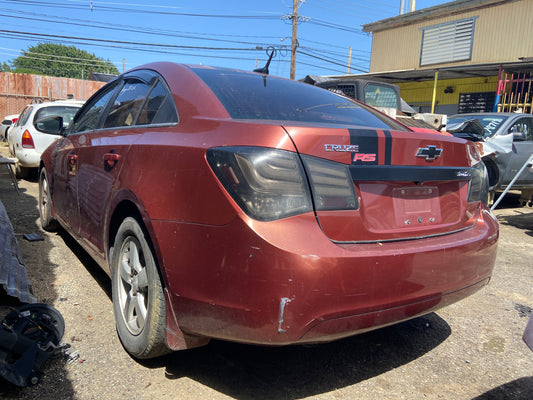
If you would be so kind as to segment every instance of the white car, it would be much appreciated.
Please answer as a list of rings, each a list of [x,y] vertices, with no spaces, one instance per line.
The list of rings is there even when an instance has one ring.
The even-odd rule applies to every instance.
[[[9,115],[5,116],[0,125],[0,137],[3,137],[6,142],[8,137],[8,132],[11,126],[17,121],[19,114],[11,114],[13,115]]]
[[[78,110],[84,103],[84,101],[76,100],[61,100],[50,102],[34,103],[27,105],[21,113],[16,123],[10,129],[8,137],[8,141],[9,149],[12,155],[17,158],[17,177],[24,177],[30,169],[39,167],[41,154],[49,145],[62,136],[46,134],[38,130],[36,126],[36,122],[43,117],[55,115],[62,117],[64,127],[67,127]]]

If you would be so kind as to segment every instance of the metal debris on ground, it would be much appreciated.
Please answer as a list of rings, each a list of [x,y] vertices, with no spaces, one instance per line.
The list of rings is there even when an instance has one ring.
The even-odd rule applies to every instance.
[[[41,235],[34,233],[30,233],[32,234],[25,234],[23,235],[24,239],[25,239],[30,242],[39,241],[43,241],[44,239]]]
[[[40,369],[42,364],[52,355],[62,350],[60,344],[65,328],[64,319],[58,310],[45,304],[36,303],[25,305],[9,313],[0,324],[0,376],[15,385],[22,387],[39,383],[41,376]]]

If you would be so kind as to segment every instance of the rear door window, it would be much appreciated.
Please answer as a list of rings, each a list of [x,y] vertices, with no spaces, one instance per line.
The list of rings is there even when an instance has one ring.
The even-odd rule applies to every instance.
[[[158,124],[170,124],[178,122],[178,117],[172,97],[170,93],[162,81],[159,80],[150,93],[138,118],[137,125]]]
[[[119,94],[114,101],[104,122],[103,128],[130,126],[134,125],[138,115],[151,88],[149,84],[136,79],[127,79]]]
[[[175,105],[169,90],[163,80],[155,73],[151,71],[134,71],[130,77],[126,76],[125,82],[118,95],[109,109],[108,114],[102,128],[122,127],[159,124],[169,124],[178,122],[178,118]]]
[[[20,116],[20,117],[17,121],[16,126],[21,126],[25,125],[30,115],[33,108],[32,106],[27,106],[23,111]]]
[[[90,103],[85,106],[83,111],[79,114],[73,124],[72,133],[76,133],[88,131],[96,129],[105,109],[107,104],[111,99],[118,85],[118,82],[111,85],[90,101]]]

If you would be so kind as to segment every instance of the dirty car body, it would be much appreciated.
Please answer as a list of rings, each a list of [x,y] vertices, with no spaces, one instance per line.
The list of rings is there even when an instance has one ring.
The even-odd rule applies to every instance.
[[[498,235],[497,221],[485,204],[487,184],[485,170],[472,143],[452,137],[415,133],[369,107],[317,87],[260,74],[201,66],[155,63],[128,72],[98,91],[75,117],[67,133],[43,153],[40,177],[41,220],[48,229],[58,220],[112,277],[113,300],[118,333],[126,349],[136,357],[146,358],[207,343],[210,338],[267,345],[326,342],[423,315],[474,293],[489,281],[494,264]]]

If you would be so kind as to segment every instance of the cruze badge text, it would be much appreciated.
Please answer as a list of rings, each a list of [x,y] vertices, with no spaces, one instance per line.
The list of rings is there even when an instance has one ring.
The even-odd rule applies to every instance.
[[[330,144],[326,144],[325,143],[324,148],[326,152],[358,152],[359,150],[359,145],[350,145]]]

